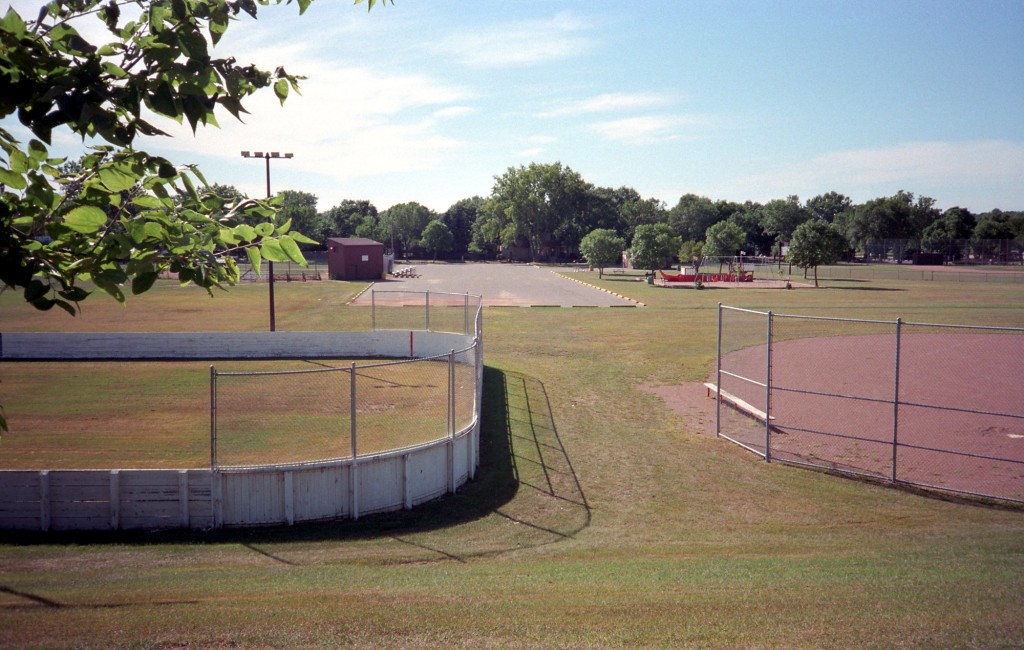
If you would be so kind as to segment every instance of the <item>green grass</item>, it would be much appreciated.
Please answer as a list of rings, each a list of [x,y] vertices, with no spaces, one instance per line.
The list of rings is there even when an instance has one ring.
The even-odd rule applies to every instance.
[[[0,539],[0,647],[287,647],[616,648],[622,647],[861,648],[1011,648],[1024,643],[1024,512],[911,492],[776,464],[766,464],[738,448],[707,436],[637,386],[702,380],[713,366],[717,302],[787,313],[1024,326],[1024,288],[1011,285],[960,285],[909,281],[827,281],[823,290],[682,290],[594,275],[589,281],[648,304],[642,309],[486,309],[484,318],[486,362],[483,462],[477,479],[452,496],[414,510],[348,522],[266,530],[36,536],[5,533]],[[207,299],[176,300],[183,290],[171,287],[111,312],[102,298],[86,301],[84,314],[96,329],[193,329],[197,316],[176,311]],[[302,297],[302,308],[288,313],[286,329],[318,329],[363,318],[334,294],[342,284],[287,286],[279,305]],[[252,331],[265,328],[265,292],[242,287],[229,293],[232,309],[203,311],[209,329]],[[33,329],[33,319],[7,294],[0,294],[0,329]],[[71,327],[54,320],[35,329]],[[108,324],[96,312],[120,314]]]

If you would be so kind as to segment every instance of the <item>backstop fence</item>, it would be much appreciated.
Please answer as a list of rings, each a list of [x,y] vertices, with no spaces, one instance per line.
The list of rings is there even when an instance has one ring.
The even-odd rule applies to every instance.
[[[221,371],[210,367],[211,450],[210,465],[212,469],[333,461],[399,450],[455,436],[475,421],[479,413],[482,346],[478,295],[393,291],[389,297],[407,306],[372,304],[373,331],[397,330],[409,332],[408,359],[340,363],[326,359],[315,368],[268,371]],[[470,345],[436,354],[423,349],[423,332],[445,332],[475,335]]]
[[[778,314],[719,305],[717,368],[712,389],[717,390],[716,433],[764,458],[934,489],[1024,502],[1024,329],[849,319]]]

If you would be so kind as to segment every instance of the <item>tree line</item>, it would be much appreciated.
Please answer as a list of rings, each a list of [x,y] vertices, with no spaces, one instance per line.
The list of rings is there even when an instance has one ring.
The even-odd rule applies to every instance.
[[[644,197],[632,187],[609,188],[592,185],[570,167],[560,164],[533,163],[508,169],[496,178],[490,196],[464,198],[440,214],[416,202],[400,203],[381,211],[368,200],[346,200],[324,211],[318,211],[316,196],[302,191],[283,191],[278,221],[291,220],[291,227],[321,244],[331,237],[364,237],[380,241],[397,256],[442,259],[498,259],[555,262],[589,259],[586,238],[597,230],[602,238],[614,238],[620,251],[630,251],[639,268],[653,268],[674,258],[686,263],[706,257],[727,257],[739,254],[778,257],[794,241],[806,251],[808,241],[827,241],[837,255],[890,256],[902,261],[912,252],[949,253],[955,241],[975,241],[980,252],[988,240],[1024,240],[1024,212],[992,211],[976,215],[961,206],[938,210],[934,199],[904,191],[858,204],[835,190],[801,201],[796,195],[763,203],[716,200],[690,193],[682,195],[672,208],[660,200]],[[231,186],[213,186],[217,193],[230,195],[236,192]],[[876,242],[893,242],[881,253]]]

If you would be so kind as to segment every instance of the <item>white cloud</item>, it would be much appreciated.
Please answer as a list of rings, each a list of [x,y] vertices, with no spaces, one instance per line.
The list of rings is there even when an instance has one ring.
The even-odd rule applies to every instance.
[[[435,47],[444,55],[453,56],[465,64],[474,67],[499,67],[533,65],[578,57],[590,51],[594,45],[585,34],[589,26],[569,12],[561,12],[549,19],[539,20],[519,21],[451,34],[438,42]]]
[[[537,147],[520,150],[513,153],[517,158],[524,159],[534,159],[539,157],[547,150],[542,147]]]
[[[955,187],[967,184],[998,188],[1019,186],[1024,174],[1024,143],[1005,141],[972,141],[968,142],[909,142],[882,148],[860,149],[832,152],[804,161],[784,166],[772,172],[747,176],[736,180],[735,185],[760,193],[767,190],[769,196],[778,193],[778,188],[792,188],[789,193],[798,192],[802,195],[824,191],[819,188],[837,188],[845,193],[865,193],[876,196],[892,190],[883,188],[905,189],[922,193],[922,186],[933,192],[932,188]]]
[[[468,106],[453,106],[438,110],[433,113],[433,117],[440,119],[450,119],[465,116],[476,112],[476,109]]]
[[[697,115],[653,115],[594,122],[586,127],[607,140],[632,144],[652,144],[682,138],[688,135],[680,132],[684,129],[712,126],[713,120]]]
[[[671,101],[666,96],[650,93],[627,94],[623,93],[607,93],[585,99],[569,102],[562,106],[537,114],[541,118],[547,118],[588,114],[628,109],[648,108],[663,105]]]

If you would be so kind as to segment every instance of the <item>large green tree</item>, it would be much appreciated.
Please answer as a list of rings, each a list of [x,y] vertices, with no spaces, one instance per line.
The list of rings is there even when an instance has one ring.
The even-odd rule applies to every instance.
[[[138,3],[141,11],[124,12],[116,0],[55,0],[27,18],[10,7],[0,21],[0,118],[15,115],[30,135],[26,143],[0,127],[0,283],[21,289],[26,300],[44,310],[56,305],[70,312],[96,287],[122,301],[128,285],[133,293],[145,292],[165,270],[208,289],[237,281],[240,276],[232,254],[245,249],[254,263],[264,259],[305,263],[297,244],[310,241],[272,220],[279,202],[221,197],[198,189],[209,185],[195,166],[181,166],[133,147],[138,135],[162,135],[159,119],[185,120],[194,130],[202,125],[216,125],[220,111],[239,118],[245,111],[242,100],[261,89],[270,87],[283,103],[300,78],[280,68],[271,73],[214,50],[229,26],[246,17],[255,19],[258,5],[252,0],[190,0]],[[55,131],[67,131],[88,141],[102,141],[79,160],[81,167],[63,175],[48,149]],[[97,42],[88,42],[81,34],[98,21]],[[301,13],[312,0],[297,0]]]
[[[730,221],[724,221],[713,225],[706,231],[706,240],[702,248],[703,256],[710,258],[718,258],[721,267],[724,260],[736,256],[746,242],[746,233],[737,225]]]
[[[420,245],[436,260],[439,255],[445,255],[452,251],[454,244],[454,237],[448,226],[438,219],[434,219],[429,222],[423,230]]]
[[[689,240],[700,241],[704,239],[706,230],[711,226],[723,219],[716,204],[711,199],[689,193],[682,196],[674,207],[669,210],[667,216],[667,222],[683,240]]]
[[[842,254],[846,247],[846,240],[838,228],[822,219],[813,218],[798,226],[793,232],[790,240],[788,256],[791,263],[805,270],[813,268],[815,288],[819,286],[817,274],[817,267],[822,264],[830,264],[836,262]]]
[[[274,223],[283,224],[290,221],[292,228],[309,236],[313,241],[303,245],[314,248],[321,246],[326,236],[326,221],[317,211],[317,196],[307,192],[291,190],[283,190],[281,194],[281,204]]]
[[[441,216],[441,220],[448,228],[453,236],[452,253],[456,255],[463,255],[468,252],[473,236],[473,226],[484,209],[485,200],[478,195],[470,198],[462,199],[451,205]]]
[[[779,199],[770,201],[760,209],[761,226],[765,234],[774,238],[777,252],[781,255],[781,246],[789,240],[792,234],[798,226],[809,219],[810,215],[800,204],[799,197],[792,195],[783,200]]]
[[[376,220],[378,216],[377,208],[368,200],[356,200],[346,199],[337,205],[322,213],[324,232],[324,238],[333,237],[344,238],[356,236],[356,230],[369,218]]]
[[[681,238],[675,234],[672,228],[666,224],[638,225],[628,253],[632,268],[648,269],[652,274],[655,270],[667,267],[671,262],[672,258],[681,248]]]
[[[428,223],[437,216],[430,209],[417,202],[409,202],[394,205],[380,214],[381,229],[388,234],[388,239],[396,256],[408,257],[421,238],[423,232]]]
[[[511,168],[496,178],[488,204],[488,210],[502,214],[507,223],[501,227],[504,246],[520,245],[529,247],[531,259],[537,260],[544,251],[556,255],[570,255],[576,250],[583,235],[588,195],[591,188],[578,173],[560,163],[548,164],[532,163],[526,167]]]
[[[595,229],[586,235],[580,242],[580,252],[587,261],[590,267],[599,269],[599,278],[603,277],[603,268],[619,263],[625,247],[625,240],[612,229]]]

